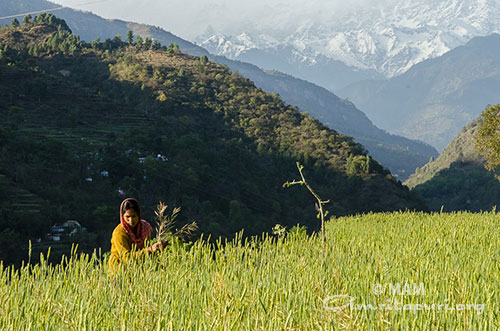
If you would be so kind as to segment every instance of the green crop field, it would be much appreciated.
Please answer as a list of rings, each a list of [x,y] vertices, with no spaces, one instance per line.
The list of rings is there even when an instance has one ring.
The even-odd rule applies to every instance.
[[[103,257],[74,254],[64,263],[52,267],[44,263],[15,270],[4,267],[0,269],[0,330],[126,330],[335,330],[339,329],[362,330],[498,330],[500,326],[500,215],[491,212],[478,214],[464,213],[443,214],[403,213],[372,214],[334,219],[326,223],[327,245],[323,251],[319,235],[309,236],[302,232],[290,232],[283,239],[265,235],[256,239],[244,241],[237,239],[230,243],[213,247],[204,240],[197,241],[189,248],[174,244],[158,256],[131,262],[114,275],[108,274],[106,253]]]

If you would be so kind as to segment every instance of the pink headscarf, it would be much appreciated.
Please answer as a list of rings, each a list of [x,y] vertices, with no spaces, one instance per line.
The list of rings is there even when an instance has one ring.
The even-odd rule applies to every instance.
[[[120,220],[123,227],[130,238],[132,243],[136,245],[138,249],[142,249],[144,246],[144,242],[151,232],[152,228],[150,224],[146,221],[141,219],[141,212],[139,203],[135,199],[131,198],[126,198],[128,199],[123,200],[120,207]],[[137,232],[136,230],[137,236],[131,228],[125,221],[123,217],[123,207],[126,201],[135,201],[139,209],[135,212],[137,212],[140,220],[137,225]]]

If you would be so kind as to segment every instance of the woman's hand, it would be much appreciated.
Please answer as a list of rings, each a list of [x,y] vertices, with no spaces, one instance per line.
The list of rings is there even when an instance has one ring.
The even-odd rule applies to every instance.
[[[161,241],[157,242],[151,246],[150,247],[149,249],[151,253],[156,253],[154,252],[160,251],[167,246],[168,242],[166,241]]]
[[[149,247],[150,252],[153,253],[154,253],[162,249],[163,249],[163,247],[162,242],[156,242],[156,243]]]

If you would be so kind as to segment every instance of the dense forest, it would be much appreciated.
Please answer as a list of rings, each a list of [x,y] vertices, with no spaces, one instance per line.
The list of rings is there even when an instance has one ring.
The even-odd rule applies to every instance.
[[[471,162],[458,162],[451,164],[449,168],[441,170],[434,177],[422,184],[415,187],[413,191],[421,196],[426,202],[430,210],[450,212],[457,211],[469,211],[473,212],[490,211],[498,206],[500,199],[500,183],[494,179],[494,173],[487,170],[481,165]]]
[[[495,179],[495,175],[498,171],[489,171],[485,168],[486,158],[477,150],[478,144],[477,137],[483,122],[483,116],[481,115],[464,127],[461,131],[449,144],[438,158],[432,160],[424,166],[419,169],[404,183],[411,189],[425,200],[430,210],[439,211],[489,211],[496,207],[500,198],[500,183]]]
[[[88,230],[76,238],[82,249],[108,248],[111,231],[119,221],[118,208],[123,197],[134,196],[143,204],[143,217],[154,224],[153,210],[160,199],[172,207],[183,207],[179,223],[196,220],[200,228],[198,234],[230,237],[242,229],[247,236],[270,230],[276,224],[287,226],[302,224],[315,231],[318,226],[313,198],[304,187],[282,188],[284,182],[298,177],[295,161],[304,165],[306,178],[322,197],[333,201],[326,206],[332,215],[344,215],[370,211],[425,209],[424,203],[367,154],[362,146],[328,128],[296,107],[285,104],[279,95],[266,93],[247,79],[223,66],[210,62],[206,56],[196,57],[181,53],[176,45],[163,46],[152,39],[129,35],[85,43],[72,33],[64,21],[50,14],[41,14],[33,18],[28,16],[0,29],[0,259],[10,264],[27,257],[27,241],[41,238],[40,248],[48,247],[44,237],[51,225],[74,218]],[[63,243],[61,253],[70,244]]]

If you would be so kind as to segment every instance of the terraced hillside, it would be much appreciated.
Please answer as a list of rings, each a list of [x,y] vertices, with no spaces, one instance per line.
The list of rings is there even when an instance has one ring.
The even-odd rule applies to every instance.
[[[20,213],[28,215],[35,217],[40,214],[43,204],[43,200],[39,197],[26,190],[18,185],[13,181],[11,179],[0,173],[0,186],[2,189],[2,209],[9,208],[11,212],[16,213]]]
[[[52,223],[75,218],[91,232],[99,234],[95,246],[108,246],[110,233],[117,221],[116,210],[124,196],[135,196],[143,203],[145,219],[152,220],[154,207],[160,199],[172,206],[183,206],[181,221],[197,220],[203,233],[228,236],[243,228],[248,235],[270,230],[277,223],[288,225],[300,223],[316,229],[314,204],[306,189],[282,189],[283,182],[298,177],[295,160],[304,164],[307,178],[320,195],[333,201],[329,207],[331,214],[340,215],[360,212],[426,208],[422,202],[397,181],[350,138],[329,129],[297,108],[284,103],[278,95],[265,93],[248,80],[220,65],[210,62],[207,57],[194,57],[181,53],[175,45],[162,46],[149,39],[125,42],[118,38],[87,44],[69,32],[64,22],[51,15],[43,14],[19,27],[0,28],[0,115],[4,119],[0,128],[1,144],[0,171],[18,185],[48,201],[45,211]],[[27,239],[24,229],[16,228],[23,240]]]

